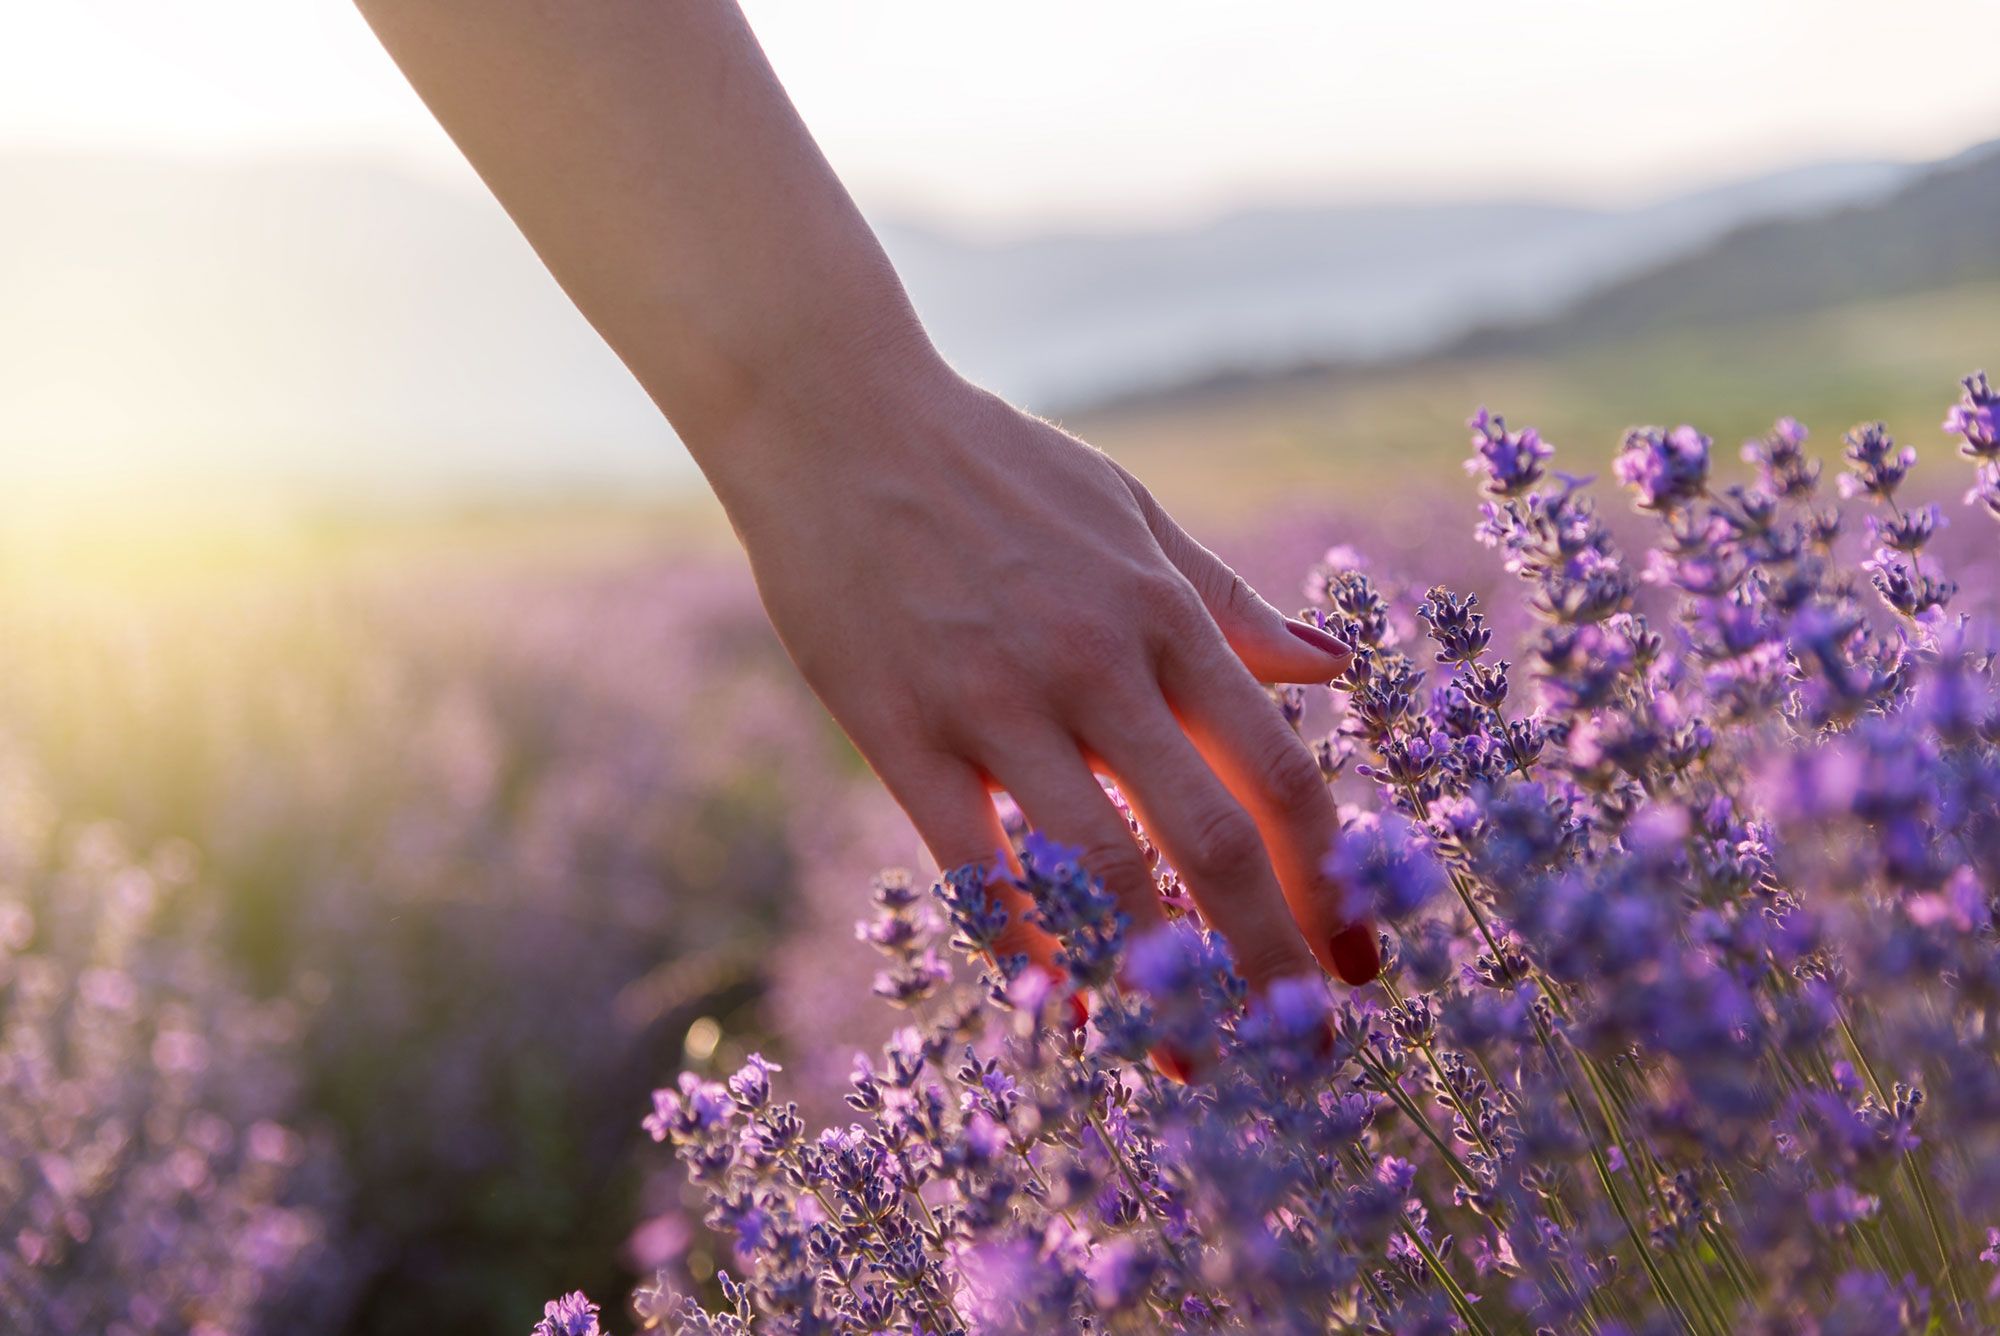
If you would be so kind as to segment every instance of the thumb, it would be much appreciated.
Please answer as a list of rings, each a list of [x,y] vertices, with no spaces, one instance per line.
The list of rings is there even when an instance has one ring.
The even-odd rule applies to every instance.
[[[1352,652],[1349,646],[1316,625],[1285,617],[1217,556],[1185,532],[1143,487],[1126,475],[1153,532],[1167,558],[1191,583],[1236,655],[1258,680],[1268,683],[1318,683],[1328,681],[1345,671]]]

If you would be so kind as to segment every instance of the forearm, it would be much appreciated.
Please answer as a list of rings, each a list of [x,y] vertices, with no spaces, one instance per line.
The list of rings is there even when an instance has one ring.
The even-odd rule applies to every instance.
[[[885,255],[796,114],[733,0],[359,0],[360,8],[415,87],[515,220],[564,289],[657,401],[727,501],[739,474],[783,465],[755,455],[783,434],[759,426],[828,412],[838,403],[934,377],[941,371]]]

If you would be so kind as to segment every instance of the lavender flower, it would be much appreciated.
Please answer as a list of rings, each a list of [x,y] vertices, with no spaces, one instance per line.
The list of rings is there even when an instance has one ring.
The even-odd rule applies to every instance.
[[[2000,520],[2000,463],[1989,462],[1980,464],[1976,471],[1974,484],[1965,497],[1965,503],[1981,507],[1992,517]]]
[[[1394,813],[1378,817],[1371,813],[1356,819],[1340,832],[1326,863],[1326,871],[1349,897],[1343,913],[1350,920],[1379,916],[1394,923],[1408,917],[1445,890],[1445,874],[1436,857],[1413,823]]]
[[[1678,509],[1691,503],[1706,491],[1711,440],[1691,427],[1684,425],[1668,430],[1652,427],[1634,429],[1626,434],[1615,468],[1618,477],[1635,491],[1642,509],[1662,511]]]
[[[1898,448],[1881,422],[1857,427],[1846,434],[1844,441],[1844,454],[1850,470],[1839,479],[1841,495],[1851,497],[1865,494],[1891,500],[1916,461],[1916,449],[1907,446]]]
[[[1962,453],[1977,461],[1990,462],[2000,457],[2000,396],[1992,389],[1984,372],[1977,372],[1962,381],[1964,389],[1961,401],[1950,409],[1943,424],[1944,431],[1963,437]]]
[[[601,1336],[602,1330],[599,1324],[599,1307],[580,1292],[573,1292],[546,1304],[543,1320],[537,1323],[532,1336]]]
[[[1553,449],[1533,427],[1518,433],[1509,432],[1503,419],[1481,408],[1466,424],[1473,433],[1475,458],[1467,463],[1467,470],[1480,477],[1483,489],[1491,496],[1503,498],[1518,495],[1541,481],[1545,462],[1554,455]]]
[[[1821,471],[1820,463],[1806,455],[1804,448],[1808,435],[1807,429],[1793,418],[1787,417],[1778,420],[1769,434],[1759,440],[1746,443],[1742,451],[1743,458],[1758,465],[1760,485],[1768,493],[1781,499],[1796,500],[1808,498],[1816,492]]]

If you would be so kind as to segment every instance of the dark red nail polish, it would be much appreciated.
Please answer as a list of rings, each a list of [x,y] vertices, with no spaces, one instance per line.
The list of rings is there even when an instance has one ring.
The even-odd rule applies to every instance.
[[[1164,1046],[1153,1050],[1151,1055],[1155,1066],[1163,1075],[1182,1085],[1191,1084],[1193,1077],[1193,1066],[1188,1059],[1173,1049]]]
[[[1070,993],[1067,999],[1071,1030],[1081,1030],[1087,1025],[1090,1013],[1087,997],[1082,991]]]
[[[1364,923],[1349,926],[1334,936],[1329,942],[1329,953],[1342,980],[1352,986],[1360,986],[1373,980],[1380,973],[1381,960],[1377,938],[1372,926]]]
[[[1322,1061],[1330,1061],[1336,1051],[1337,1037],[1331,1021],[1321,1022],[1315,1045],[1316,1056]]]
[[[1352,655],[1351,647],[1325,631],[1294,619],[1286,619],[1285,626],[1295,637],[1315,649],[1327,654],[1344,659]]]

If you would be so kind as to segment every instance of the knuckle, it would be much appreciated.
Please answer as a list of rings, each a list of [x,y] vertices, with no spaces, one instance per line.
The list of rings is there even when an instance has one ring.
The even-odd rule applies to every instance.
[[[1289,819],[1313,814],[1330,803],[1326,785],[1316,762],[1301,742],[1288,733],[1261,768],[1261,787],[1267,800],[1276,811]]]
[[[991,864],[995,857],[997,850],[983,849],[977,845],[962,839],[941,838],[935,845],[926,840],[926,846],[930,851],[941,875],[974,866]]]
[[[995,943],[995,947],[1001,955],[1026,955],[1032,958],[1045,953],[1045,936],[1017,911],[1011,912],[1007,925],[1001,932]]]
[[[1227,879],[1250,872],[1262,858],[1262,846],[1257,827],[1240,807],[1230,804],[1218,806],[1195,821],[1188,850],[1188,871],[1198,878],[1213,880]]]
[[[1153,616],[1172,615],[1181,611],[1193,600],[1194,592],[1186,577],[1163,563],[1158,563],[1156,568],[1150,566],[1140,570],[1133,577],[1129,598],[1141,611]]]
[[[1221,594],[1221,602],[1231,613],[1247,614],[1257,609],[1262,601],[1260,597],[1243,577],[1225,567],[1221,571],[1227,585]]]
[[[996,643],[952,651],[936,669],[927,670],[923,695],[931,712],[958,715],[969,713],[1018,715],[1030,711],[1047,695],[1043,683],[1046,657],[1029,645]]]
[[[1141,658],[1137,642],[1122,629],[1096,621],[1071,622],[1057,637],[1056,645],[1043,669],[1066,697],[1081,692],[1095,695],[1104,691],[1107,685],[1127,677]]]
[[[1151,880],[1144,859],[1130,837],[1119,836],[1103,838],[1086,843],[1080,858],[1086,868],[1116,894],[1146,889]]]
[[[1292,933],[1274,933],[1265,935],[1243,946],[1236,962],[1238,972],[1246,981],[1259,982],[1318,973],[1317,964],[1300,940]]]
[[[1045,713],[1019,682],[1010,680],[991,683],[987,689],[963,694],[945,693],[935,700],[926,717],[926,729],[940,750],[948,751],[980,766],[990,767],[1005,758],[1013,741],[1026,731],[1044,726]]]
[[[1196,590],[1184,577],[1177,575],[1161,575],[1146,578],[1139,587],[1134,601],[1149,624],[1177,637],[1197,631],[1207,620],[1206,610]]]
[[[900,685],[880,691],[857,714],[861,716],[849,731],[864,754],[903,758],[911,765],[929,768],[949,764],[953,758],[937,745],[942,741],[933,725],[935,713],[921,694]]]
[[[999,653],[961,653],[952,655],[945,665],[943,675],[944,690],[930,694],[944,697],[956,705],[968,702],[982,704],[1005,699],[1019,692],[1021,675],[1017,667]]]

